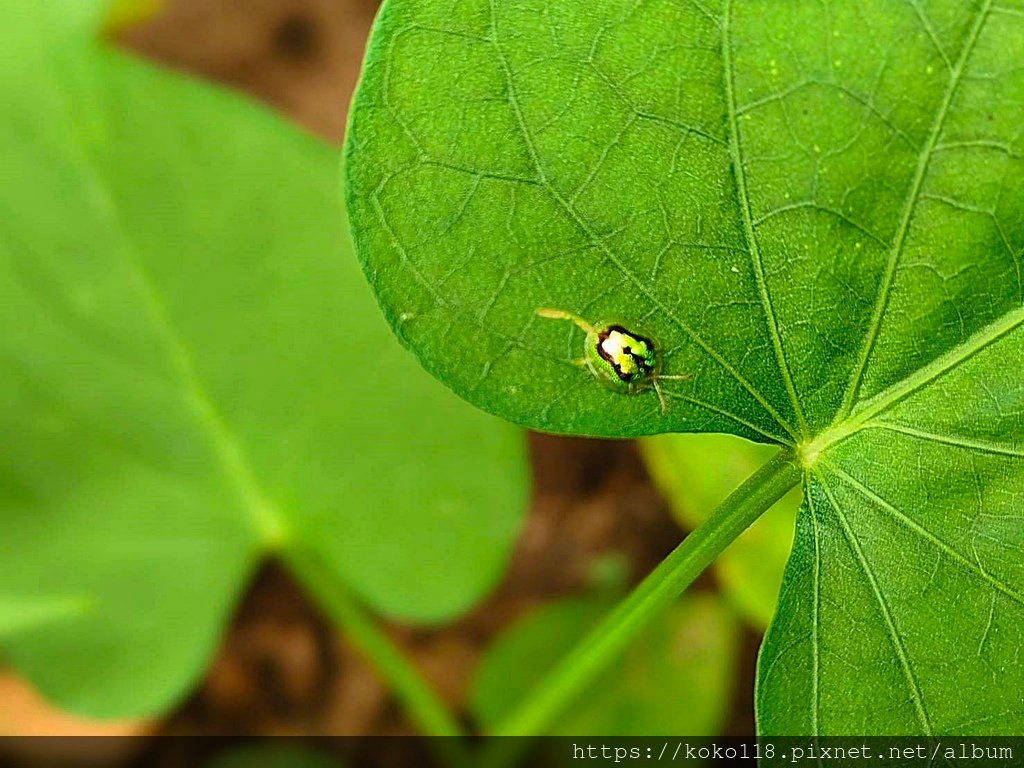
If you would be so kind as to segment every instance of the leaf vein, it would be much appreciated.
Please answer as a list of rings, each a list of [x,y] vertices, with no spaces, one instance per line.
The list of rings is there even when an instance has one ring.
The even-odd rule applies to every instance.
[[[726,0],[723,11],[722,36],[723,83],[726,96],[727,114],[729,133],[729,148],[737,186],[737,201],[743,221],[744,231],[761,302],[778,367],[791,403],[801,433],[806,435],[807,425],[784,350],[779,326],[765,276],[764,266],[752,219],[740,142],[730,37],[731,3]]]
[[[978,563],[973,562],[946,542],[915,521],[841,468],[831,463],[827,463],[828,469],[876,507],[890,514],[892,518],[922,538],[961,567],[969,571],[987,584],[989,588],[1002,594],[1018,605],[1024,608],[1024,596],[992,575]]]
[[[912,666],[900,632],[887,601],[880,588],[876,576],[848,522],[824,478],[820,473],[815,473],[819,482],[837,516],[847,543],[863,573],[877,602],[879,610],[885,624],[890,641],[897,655],[904,678],[914,706],[919,723],[925,735],[931,736],[933,732],[929,716],[924,704],[923,695]]]
[[[811,514],[812,530],[814,541],[814,565],[812,583],[813,598],[812,605],[812,636],[811,640],[812,658],[812,668],[811,683],[812,687],[811,734],[817,736],[819,732],[820,704],[820,690],[819,686],[820,666],[820,615],[821,601],[820,578],[821,559],[818,512],[814,500],[813,494],[807,493],[808,508]],[[809,483],[805,474],[805,486]]]
[[[1016,329],[1024,322],[1024,306],[1007,313],[941,357],[937,358],[882,392],[863,403],[853,422],[842,426],[850,434],[875,416],[892,408],[899,402],[927,386],[937,379],[954,369]]]
[[[964,73],[966,66],[993,4],[993,0],[986,0],[978,12],[955,65],[951,70],[948,86],[940,103],[925,143],[919,155],[918,162],[912,178],[875,301],[871,319],[835,421],[841,421],[849,415],[857,401],[866,371],[868,362],[877,341],[889,302],[897,268],[930,163]]]
[[[1024,446],[1019,446],[1015,444],[1002,444],[989,441],[968,439],[956,436],[933,433],[890,421],[878,421],[865,424],[863,429],[880,429],[903,434],[923,440],[965,449],[971,451],[982,453],[1020,458],[1024,458]]]

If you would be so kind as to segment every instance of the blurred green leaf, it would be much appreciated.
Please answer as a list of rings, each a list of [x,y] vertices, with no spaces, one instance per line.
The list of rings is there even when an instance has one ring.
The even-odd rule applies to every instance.
[[[716,735],[728,714],[738,662],[739,626],[729,610],[713,595],[694,594],[683,599],[647,629],[619,664],[597,681],[551,729],[552,735]],[[562,656],[605,615],[615,602],[601,598],[568,598],[539,608],[507,630],[489,649],[476,673],[471,692],[470,710],[484,727],[492,726],[511,710]]]
[[[641,451],[654,480],[669,501],[673,513],[685,527],[692,529],[700,525],[729,494],[779,450],[729,435],[705,434],[668,434],[641,439]],[[800,488],[793,490],[760,518],[715,561],[714,567],[723,590],[730,602],[758,628],[766,629],[774,613],[785,566],[792,547],[795,519],[801,500]]]
[[[617,437],[667,432],[723,432],[787,446],[805,466],[804,499],[777,612],[760,656],[758,722],[764,734],[1019,733],[1024,731],[1024,525],[1024,326],[1024,1],[972,0],[821,2],[817,0],[600,0],[554,3],[538,0],[387,0],[375,25],[347,137],[347,193],[359,256],[392,324],[433,374],[478,406],[525,425],[550,431]],[[537,318],[541,306],[577,313],[593,323],[613,318],[656,339],[668,374],[692,374],[692,380],[663,382],[669,406],[662,414],[653,391],[618,395],[572,362],[583,354],[583,332],[572,324]]]
[[[64,597],[47,597],[39,595],[14,597],[0,594],[0,640],[26,630],[80,615],[90,610],[91,602],[87,598]]]
[[[18,594],[84,593],[95,596],[95,611],[18,634],[6,647],[11,662],[60,705],[93,716],[141,715],[160,711],[181,697],[209,660],[230,610],[260,558],[291,546],[314,550],[356,593],[381,612],[411,619],[440,620],[465,610],[499,577],[524,508],[527,484],[522,433],[467,406],[426,375],[395,342],[369,293],[344,234],[337,153],[241,97],[104,50],[91,38],[94,3],[1,1],[5,23],[0,32],[0,151],[5,159],[0,199],[0,430],[6,443],[0,459],[0,592]]]
[[[209,763],[207,768],[344,768],[344,763],[337,758],[329,757],[310,750],[286,744],[264,743],[257,742],[231,751],[216,758]]]

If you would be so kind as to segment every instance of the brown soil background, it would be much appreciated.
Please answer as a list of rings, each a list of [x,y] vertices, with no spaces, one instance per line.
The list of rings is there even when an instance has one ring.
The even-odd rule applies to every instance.
[[[640,580],[684,535],[652,486],[632,443],[530,436],[535,489],[528,515],[506,576],[494,594],[457,623],[429,629],[389,625],[388,632],[454,710],[460,711],[474,665],[495,634],[531,607],[555,597],[579,592],[586,584],[593,561],[616,552],[629,564],[631,581]],[[350,649],[281,568],[269,564],[251,585],[203,682],[186,703],[161,722],[112,726],[115,732],[248,736],[313,734],[362,735],[413,734],[414,730],[372,668]],[[121,34],[119,43],[151,59],[246,91],[331,143],[341,144],[349,99],[358,76],[364,45],[378,3],[374,0],[166,0],[158,16]],[[91,731],[93,725],[56,716],[10,679],[0,681],[0,698],[22,708],[27,730],[42,733]],[[743,664],[726,735],[753,735],[753,669],[760,637],[746,629]],[[695,588],[714,589],[713,579],[705,575]]]

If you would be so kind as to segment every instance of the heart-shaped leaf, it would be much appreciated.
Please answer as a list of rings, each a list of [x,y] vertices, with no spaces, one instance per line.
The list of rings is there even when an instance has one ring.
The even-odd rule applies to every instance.
[[[6,646],[11,662],[62,706],[93,715],[139,715],[161,710],[182,695],[212,653],[231,606],[261,556],[309,551],[380,612],[433,621],[461,612],[496,581],[525,506],[525,468],[522,433],[465,405],[425,374],[394,340],[373,302],[341,226],[337,153],[239,97],[104,50],[92,38],[99,2],[4,0],[0,77],[4,185],[0,192],[0,422],[6,446],[0,458],[0,595],[87,594],[92,611],[21,633]]]
[[[1017,657],[1024,638],[1024,471],[1024,408],[1021,258],[1024,245],[1024,5],[1018,0],[940,0],[924,3],[739,0],[597,0],[585,3],[495,0],[388,0],[375,28],[349,134],[348,196],[360,258],[393,326],[431,372],[473,403],[521,424],[558,432],[621,436],[667,431],[724,431],[793,448],[806,466],[805,500],[779,609],[761,658],[758,708],[763,733],[1015,733],[1024,728],[1024,668]],[[537,317],[539,307],[573,313],[592,324],[613,320],[658,342],[665,374],[693,377],[660,382],[669,406],[663,415],[652,387],[627,395],[612,391],[573,361],[583,356],[584,333],[573,324]]]

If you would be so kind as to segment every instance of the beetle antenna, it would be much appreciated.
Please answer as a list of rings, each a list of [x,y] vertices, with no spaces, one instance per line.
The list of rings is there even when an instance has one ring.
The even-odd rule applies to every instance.
[[[577,315],[561,310],[546,308],[539,308],[536,312],[538,316],[549,319],[563,320],[567,320],[571,321],[588,334],[597,334],[597,329],[592,325]]]
[[[682,381],[689,380],[693,378],[693,374],[665,375],[658,374],[658,378],[664,380],[675,380]]]

